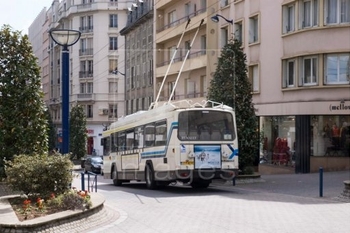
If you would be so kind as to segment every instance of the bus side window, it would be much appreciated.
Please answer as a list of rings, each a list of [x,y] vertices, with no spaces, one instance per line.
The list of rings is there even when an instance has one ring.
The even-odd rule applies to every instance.
[[[167,137],[167,128],[166,121],[164,121],[156,123],[156,129],[155,142],[155,146],[161,146],[166,145]]]
[[[155,128],[154,124],[149,124],[145,126],[144,134],[145,136],[145,147],[149,147],[154,146],[155,142]]]
[[[111,136],[111,152],[116,152],[117,150],[117,133],[112,133]]]
[[[132,150],[134,147],[134,131],[128,131],[126,135],[126,150]]]
[[[118,151],[125,151],[126,147],[126,137],[125,132],[119,132],[118,135]]]
[[[144,147],[144,137],[143,132],[144,134],[143,127],[144,126],[140,126],[140,127],[135,128],[135,143],[134,148],[139,148],[139,149]]]

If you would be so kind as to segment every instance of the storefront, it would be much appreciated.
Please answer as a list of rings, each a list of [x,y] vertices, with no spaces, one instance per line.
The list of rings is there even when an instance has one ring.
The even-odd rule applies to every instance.
[[[324,108],[318,109],[318,113],[323,110],[323,114],[270,116],[260,116],[260,131],[262,138],[260,152],[261,163],[269,164],[270,169],[275,167],[277,169],[282,166],[290,168],[297,173],[302,173],[317,172],[320,166],[327,170],[341,170],[350,169],[350,101],[341,101],[319,104]],[[313,106],[309,109],[317,109],[317,106]],[[300,105],[298,109],[303,108]]]

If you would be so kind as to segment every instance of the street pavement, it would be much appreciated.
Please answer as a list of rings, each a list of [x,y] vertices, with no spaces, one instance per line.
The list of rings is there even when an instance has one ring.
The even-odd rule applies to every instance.
[[[350,180],[350,171],[342,171],[338,172],[323,172],[322,190],[320,190],[320,173],[277,175],[264,175],[257,179],[237,180],[236,187],[229,184],[214,184],[204,190],[194,190],[188,187],[178,186],[171,186],[163,190],[147,190],[144,184],[132,184],[115,187],[110,180],[104,180],[99,176],[98,192],[106,198],[104,211],[94,218],[84,222],[84,227],[81,221],[71,224],[68,232],[75,232],[112,233],[116,232],[131,233],[152,233],[176,233],[180,232],[187,233],[224,233],[228,232],[267,233],[271,232],[286,233],[318,233],[322,232],[329,233],[350,233],[350,200],[341,197],[344,187],[343,181]],[[79,188],[81,184],[81,178],[76,176],[72,185]],[[4,195],[3,187],[0,187],[0,196]]]

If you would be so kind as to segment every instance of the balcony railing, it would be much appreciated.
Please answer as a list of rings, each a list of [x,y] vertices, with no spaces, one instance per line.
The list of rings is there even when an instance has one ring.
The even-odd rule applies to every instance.
[[[172,100],[180,100],[187,99],[198,98],[205,97],[207,93],[208,92],[194,92],[196,93],[192,93],[180,95],[176,95],[176,92],[175,94],[172,98]],[[171,95],[167,96],[163,96],[161,95],[159,99],[161,101],[168,101],[170,96]]]
[[[198,51],[190,53],[189,52],[188,59],[189,59],[204,55],[206,54],[206,50],[205,49],[203,50]],[[164,61],[160,63],[159,63],[155,66],[159,67],[167,65],[169,65],[171,60],[167,60],[169,61]],[[176,62],[183,61],[186,55],[184,55],[174,58],[174,63]]]
[[[87,48],[89,49],[80,49],[79,52],[79,56],[93,55],[93,49],[91,48]]]
[[[79,78],[92,78],[93,76],[93,71],[80,71],[79,74]]]
[[[93,26],[85,26],[83,27],[79,27],[79,31],[83,33],[88,33],[93,32]]]
[[[157,33],[158,33],[167,29],[183,23],[187,21],[187,20],[196,16],[199,14],[206,12],[206,8],[205,8],[198,10],[186,16],[181,18],[166,25],[157,29]]]

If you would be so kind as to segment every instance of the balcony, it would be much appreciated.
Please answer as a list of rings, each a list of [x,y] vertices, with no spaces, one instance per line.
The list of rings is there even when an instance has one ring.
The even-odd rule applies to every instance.
[[[78,93],[80,94],[75,94],[71,96],[71,100],[70,100],[71,102],[82,101],[89,102],[90,100],[90,102],[95,100],[95,94],[91,93]]]
[[[80,49],[79,52],[79,56],[89,56],[93,55],[93,49],[91,48],[87,48],[89,49]]]
[[[79,78],[93,78],[93,71],[79,71]]]
[[[89,33],[93,32],[93,26],[92,25],[90,26],[79,27],[79,31],[82,33]]]
[[[174,27],[183,23],[187,22],[189,20],[187,19],[192,19],[194,17],[206,12],[206,8],[204,8],[196,11],[188,15],[170,23],[159,28],[157,28],[156,32],[159,33],[169,28]]]
[[[190,71],[188,70],[193,70],[203,68],[207,66],[207,62],[206,51],[204,50],[198,50],[200,51],[195,51],[189,54],[189,55],[183,67],[183,72]],[[166,72],[170,63],[170,61],[167,61],[163,62],[157,63],[156,73],[156,77],[163,77]],[[185,55],[184,55],[174,59],[174,63],[171,66],[170,71],[169,69],[169,74],[173,74],[177,73],[180,69],[182,65]]]

